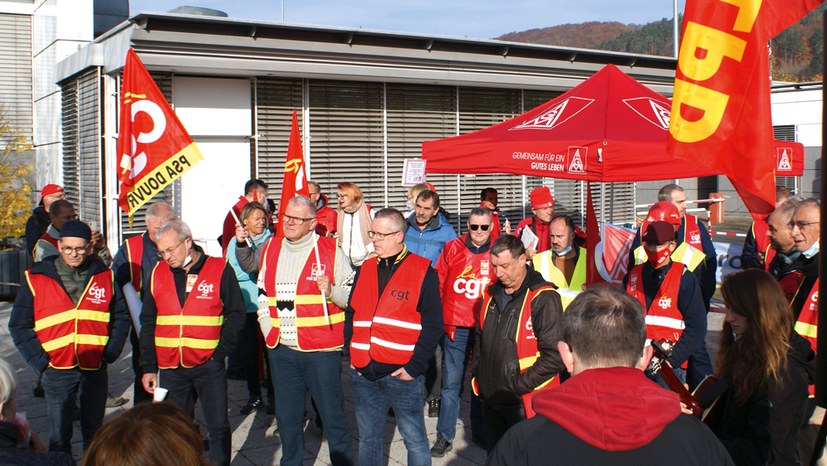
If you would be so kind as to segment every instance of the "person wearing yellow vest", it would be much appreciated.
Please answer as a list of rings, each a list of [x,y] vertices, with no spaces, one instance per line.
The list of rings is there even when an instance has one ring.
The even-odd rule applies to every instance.
[[[557,349],[557,343],[561,338],[562,305],[559,295],[551,284],[543,279],[539,273],[527,266],[527,254],[522,242],[515,236],[503,235],[490,247],[491,267],[498,282],[490,286],[479,318],[480,340],[478,359],[472,386],[482,399],[486,450],[491,451],[501,436],[512,426],[523,419],[532,417],[531,400],[538,390],[546,386],[565,369]]]
[[[344,344],[344,313],[349,291],[346,282],[352,272],[349,260],[331,237],[319,237],[315,232],[317,222],[315,204],[307,197],[297,196],[289,200],[283,216],[283,236],[271,237],[260,250],[251,251],[238,228],[236,236],[236,255],[241,266],[245,271],[258,273],[259,299],[258,322],[267,347],[274,390],[275,413],[282,445],[282,466],[303,464],[305,453],[303,432],[306,394],[309,390],[320,416],[333,465],[352,464],[352,448],[344,411],[344,397],[341,382],[341,350]],[[260,256],[260,264],[256,264],[255,255]]]
[[[231,439],[227,410],[227,383],[224,359],[235,349],[238,336],[244,322],[244,303],[234,272],[224,259],[207,256],[194,243],[189,227],[180,220],[171,220],[160,227],[154,236],[160,258],[151,275],[148,291],[142,296],[143,304],[140,320],[141,364],[144,372],[142,383],[144,389],[153,394],[158,387],[169,390],[165,399],[188,411],[194,389],[201,404],[209,439],[208,460],[217,465],[230,465]]]
[[[107,364],[115,361],[122,351],[129,328],[129,317],[120,291],[114,284],[113,273],[103,262],[92,254],[91,231],[88,225],[76,220],[71,220],[62,225],[58,247],[61,255],[47,258],[33,266],[25,275],[26,281],[20,288],[9,321],[9,331],[16,346],[29,365],[42,375],[50,427],[49,450],[71,453],[72,423],[72,406],[79,398],[81,430],[85,449],[103,422],[108,388]]]
[[[542,275],[545,280],[553,284],[560,295],[564,310],[581,291],[586,283],[587,254],[586,249],[575,245],[575,225],[569,216],[561,215],[554,218],[550,223],[550,237],[551,249],[537,254],[532,259],[534,269]]]
[[[133,236],[125,240],[121,245],[113,260],[111,267],[115,274],[116,282],[121,289],[129,282],[139,294],[147,292],[151,273],[158,261],[158,250],[152,238],[160,227],[166,222],[175,218],[174,212],[171,206],[163,201],[150,204],[145,213],[146,231],[142,234]],[[142,373],[140,362],[139,330],[133,325],[130,334],[130,341],[132,348],[132,366],[135,377],[133,391],[134,404],[152,400],[152,396],[142,388]],[[140,309],[135,309],[136,315],[140,315]]]
[[[700,290],[695,276],[687,271],[684,264],[671,260],[671,255],[675,248],[675,230],[671,224],[660,220],[649,224],[642,238],[648,259],[646,263],[635,266],[624,278],[623,285],[627,292],[638,300],[645,310],[645,319],[648,339],[657,340],[664,339],[675,343],[672,355],[669,359],[677,376],[684,382],[686,378],[686,364],[689,357],[697,352],[699,347],[705,347],[705,339],[707,328],[707,321]],[[662,378],[658,375],[653,379],[664,385]]]
[[[366,260],[357,273],[346,315],[345,337],[350,356],[350,370],[348,374],[359,433],[359,463],[363,466],[379,466],[385,463],[382,440],[388,407],[392,408],[407,451],[407,466],[431,465],[431,457],[424,421],[425,384],[424,377],[429,358],[433,355],[443,333],[442,309],[437,276],[428,259],[410,253],[404,244],[405,220],[397,209],[387,208],[377,212],[368,233],[377,257]]]

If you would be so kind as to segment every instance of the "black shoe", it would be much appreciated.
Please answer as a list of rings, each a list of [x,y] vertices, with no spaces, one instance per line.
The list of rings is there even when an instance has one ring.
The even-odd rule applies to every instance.
[[[427,418],[438,418],[440,409],[441,402],[441,398],[434,398],[428,402],[428,411]]]
[[[452,451],[452,443],[445,439],[442,435],[438,433],[437,438],[433,446],[430,450],[431,456],[439,458],[445,456],[446,452]]]
[[[109,408],[119,407],[127,403],[129,400],[122,397],[116,397],[112,394],[108,394],[106,402],[106,407]]]
[[[265,402],[259,397],[250,400],[245,406],[241,408],[240,412],[245,415],[249,414],[254,411],[256,411],[260,409],[265,408]]]

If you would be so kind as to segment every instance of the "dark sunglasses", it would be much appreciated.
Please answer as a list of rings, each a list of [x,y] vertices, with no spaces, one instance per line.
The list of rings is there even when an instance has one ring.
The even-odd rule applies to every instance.
[[[482,225],[476,224],[470,224],[469,226],[470,230],[475,231],[479,229],[483,231],[488,231],[490,226],[489,224]]]

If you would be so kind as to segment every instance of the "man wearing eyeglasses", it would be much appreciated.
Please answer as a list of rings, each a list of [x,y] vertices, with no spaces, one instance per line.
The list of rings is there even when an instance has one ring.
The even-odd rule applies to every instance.
[[[468,352],[473,346],[474,329],[477,324],[485,289],[495,278],[491,270],[489,250],[494,226],[490,210],[480,207],[471,210],[467,223],[468,233],[447,243],[437,263],[436,269],[439,280],[443,308],[444,334],[441,342],[443,357],[443,376],[437,430],[437,438],[431,450],[432,457],[442,457],[452,449],[452,443],[455,436]],[[481,429],[481,425],[472,425],[472,438],[476,434],[477,440],[481,441],[481,433],[474,430]]]
[[[284,237],[272,237],[261,249],[260,267],[244,239],[237,241],[236,252],[241,268],[251,273],[258,271],[259,297],[258,321],[267,345],[275,397],[275,413],[282,445],[281,465],[301,465],[305,454],[303,432],[306,393],[309,391],[321,417],[324,433],[328,442],[331,464],[352,464],[352,448],[344,411],[344,397],[341,382],[341,350],[344,344],[344,308],[347,303],[349,288],[344,285],[352,272],[350,262],[333,238],[316,236],[314,231],[317,223],[314,203],[306,197],[297,196],[289,200],[283,216]]]
[[[798,291],[792,300],[792,307],[797,319],[795,328],[797,332],[809,340],[814,351],[817,336],[818,316],[819,259],[820,219],[820,202],[816,199],[806,199],[796,207],[790,223],[792,238],[796,249],[802,256],[801,270],[803,275]]]
[[[548,281],[555,285],[561,298],[564,310],[577,294],[581,293],[586,282],[586,249],[575,245],[575,226],[570,216],[562,215],[554,218],[550,223],[550,232],[549,236],[551,243],[550,250],[535,255],[532,260],[535,269]]]
[[[105,411],[108,383],[106,364],[114,362],[122,351],[129,328],[129,317],[119,288],[114,285],[113,273],[100,259],[90,254],[92,233],[88,225],[76,220],[69,220],[62,225],[58,242],[59,256],[51,256],[36,264],[26,273],[25,284],[20,287],[9,321],[9,331],[16,346],[27,363],[42,375],[50,427],[49,450],[71,454],[72,424],[72,407],[78,398],[80,405],[80,424],[85,449],[102,423]]]
[[[140,323],[141,364],[144,373],[142,383],[145,390],[153,394],[158,387],[168,390],[167,400],[187,410],[190,405],[193,388],[201,402],[209,439],[208,459],[214,465],[230,465],[231,437],[227,411],[227,384],[224,360],[234,349],[245,319],[245,307],[235,273],[225,260],[208,256],[195,247],[189,227],[180,220],[170,220],[157,230],[155,238],[160,260],[153,270],[148,293],[144,294]]]
[[[346,315],[345,336],[350,352],[349,379],[359,431],[359,461],[362,466],[377,466],[385,464],[382,439],[388,407],[393,408],[398,426],[408,451],[407,464],[411,466],[431,465],[431,459],[425,427],[422,403],[425,397],[424,373],[443,333],[442,309],[436,272],[430,266],[429,260],[411,253],[404,243],[405,220],[397,209],[387,208],[378,211],[369,231],[377,258],[366,259],[357,274]]]

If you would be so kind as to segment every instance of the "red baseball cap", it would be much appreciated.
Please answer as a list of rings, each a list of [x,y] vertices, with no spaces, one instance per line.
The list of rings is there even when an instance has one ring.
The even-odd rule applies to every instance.
[[[54,194],[63,193],[65,189],[56,184],[47,184],[42,188],[41,193],[41,198]]]

